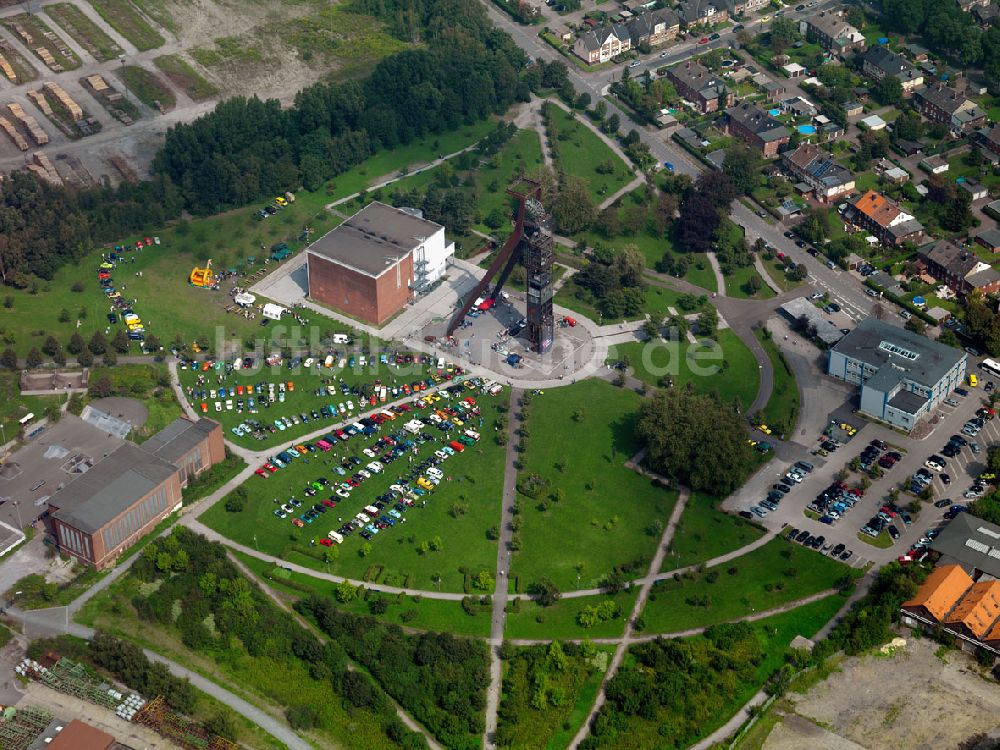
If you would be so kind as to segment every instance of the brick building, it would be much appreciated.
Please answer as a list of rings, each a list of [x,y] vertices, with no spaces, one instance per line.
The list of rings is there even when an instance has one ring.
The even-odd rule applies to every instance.
[[[125,442],[91,468],[68,483],[48,498],[46,526],[60,550],[100,569],[114,563],[120,553],[147,534],[167,515],[182,505],[182,489],[190,479],[226,458],[221,425],[212,420],[202,419],[195,422],[181,417],[142,445]]]
[[[726,132],[739,138],[751,147],[760,150],[764,157],[772,157],[777,155],[780,148],[788,143],[791,137],[791,131],[778,120],[751,103],[743,102],[726,110],[725,117]]]
[[[918,257],[925,265],[929,273],[939,281],[948,285],[956,294],[966,295],[972,292],[991,294],[1000,291],[1000,274],[989,264],[981,260],[972,252],[948,240],[940,240],[919,250]]]
[[[819,200],[830,201],[855,190],[855,179],[849,170],[835,162],[833,158],[828,152],[816,145],[804,142],[795,151],[785,152],[782,163],[793,179],[805,183]]]
[[[376,325],[383,324],[406,306],[415,296],[443,277],[448,258],[454,256],[454,243],[446,243],[444,227],[412,212],[392,207],[375,201],[307,247],[308,297]]]
[[[714,112],[733,105],[734,95],[728,88],[724,79],[696,61],[689,61],[668,69],[667,77],[682,98],[692,103],[697,110],[703,114]]]
[[[844,215],[846,220],[861,228],[880,240],[883,244],[897,246],[905,242],[920,243],[924,237],[924,228],[916,218],[904,211],[893,201],[877,191],[869,190],[847,207]]]
[[[985,111],[962,93],[939,82],[916,92],[915,97],[919,105],[921,114],[930,121],[947,125],[954,133],[959,134],[985,125],[987,119]]]
[[[829,12],[822,12],[800,23],[808,39],[817,43],[826,50],[836,55],[843,56],[851,52],[863,52],[866,46],[866,40],[859,30],[847,22],[844,17],[838,14]]]

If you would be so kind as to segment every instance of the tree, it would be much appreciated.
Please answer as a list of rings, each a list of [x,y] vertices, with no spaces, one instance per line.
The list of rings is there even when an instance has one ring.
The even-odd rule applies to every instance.
[[[596,213],[596,208],[585,183],[581,178],[571,176],[566,178],[561,186],[552,209],[552,214],[557,227],[562,234],[574,234],[584,230],[590,226],[594,220]]]
[[[540,606],[547,607],[553,604],[561,598],[561,593],[552,581],[548,577],[543,577],[530,586],[528,592]]]
[[[26,359],[26,365],[28,369],[33,369],[39,367],[43,361],[43,357],[41,353],[37,348],[33,347],[28,353]]]
[[[87,345],[89,351],[95,355],[100,355],[105,353],[108,349],[108,342],[106,337],[102,331],[95,331]]]
[[[17,369],[18,363],[17,353],[11,348],[7,346],[0,355],[0,366],[6,369],[11,370]]]
[[[112,348],[117,352],[123,354],[128,352],[130,342],[124,329],[119,328],[112,340],[111,343]]]
[[[94,361],[94,357],[88,349],[83,349],[77,356],[77,361],[81,367],[91,367]]]
[[[70,338],[69,342],[67,346],[67,351],[72,354],[75,355],[79,354],[85,348],[85,343],[82,336],[78,332],[74,331]]]
[[[799,34],[795,24],[790,18],[780,17],[773,20],[770,28],[769,39],[769,45],[774,52],[780,54],[799,38]]]
[[[761,166],[763,162],[759,151],[747,147],[741,144],[734,144],[726,149],[724,158],[723,171],[729,179],[737,192],[744,195],[749,195],[759,182]]]
[[[872,87],[871,94],[881,104],[885,106],[898,106],[902,103],[903,97],[903,91],[901,82],[894,76],[890,75],[886,75]]]
[[[925,322],[919,317],[914,316],[907,320],[904,327],[908,330],[917,333],[925,336],[927,327]]]

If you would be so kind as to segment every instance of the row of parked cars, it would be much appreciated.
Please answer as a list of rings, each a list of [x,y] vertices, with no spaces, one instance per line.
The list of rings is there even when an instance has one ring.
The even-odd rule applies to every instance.
[[[766,517],[769,511],[777,510],[781,500],[795,488],[814,468],[810,462],[800,461],[788,469],[784,476],[772,485],[766,497],[747,511],[742,511],[741,515],[747,518],[757,517],[762,518]]]
[[[897,519],[909,526],[912,522],[912,518],[907,512],[901,509],[894,503],[890,501],[881,506],[879,512],[874,516],[860,529],[861,533],[865,534],[874,538],[879,536],[882,531],[886,531],[894,542],[902,535],[895,523]]]
[[[786,534],[787,539],[801,544],[844,561],[848,560],[853,556],[853,551],[846,549],[846,545],[839,543],[835,545],[828,544],[824,535],[813,535],[804,530],[801,531],[795,528],[790,528]]]

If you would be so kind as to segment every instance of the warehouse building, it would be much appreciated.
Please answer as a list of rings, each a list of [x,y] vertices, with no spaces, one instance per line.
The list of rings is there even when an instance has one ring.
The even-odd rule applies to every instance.
[[[968,355],[964,352],[912,332],[875,319],[866,319],[836,344],[828,353],[828,374],[860,387],[860,411],[894,426],[909,431],[944,400],[955,388],[960,386],[966,374]]]
[[[100,569],[115,563],[119,554],[147,534],[168,514],[180,508],[182,501],[182,489],[190,479],[225,458],[221,424],[205,419],[195,422],[182,418],[170,424],[141,446],[125,441],[91,468],[63,486],[48,499],[47,527],[60,550]]]
[[[376,201],[366,206],[353,216],[310,245],[307,250],[308,296],[316,301],[375,325],[381,325],[398,313],[418,294],[427,290],[444,275],[448,258],[454,256],[454,244],[447,242],[443,226],[425,219],[417,211],[395,208]]]

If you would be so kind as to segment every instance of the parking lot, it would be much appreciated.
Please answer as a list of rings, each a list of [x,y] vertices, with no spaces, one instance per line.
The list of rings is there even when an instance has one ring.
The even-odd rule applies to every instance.
[[[942,404],[922,440],[907,437],[884,426],[866,422],[854,415],[847,421],[858,429],[856,434],[827,456],[817,455],[805,459],[814,466],[813,471],[804,474],[773,511],[755,521],[770,529],[793,527],[815,537],[824,536],[824,546],[842,545],[853,552],[848,562],[856,567],[871,562],[881,564],[901,556],[930,529],[942,525],[949,507],[934,507],[933,502],[947,499],[954,503],[968,503],[961,496],[985,469],[988,446],[1000,442],[1000,419],[987,420],[976,437],[964,436],[969,442],[976,441],[980,450],[975,454],[968,445],[947,461],[943,471],[928,471],[933,494],[932,502],[923,502],[919,513],[912,516],[912,524],[905,524],[899,515],[890,522],[899,530],[899,537],[890,546],[882,548],[858,539],[860,529],[876,516],[889,499],[889,491],[897,486],[909,487],[911,478],[932,454],[940,454],[952,435],[959,435],[964,425],[986,402],[985,384],[989,378],[981,380],[980,388],[968,388],[969,396],[952,395],[955,406]],[[850,506],[832,524],[820,523],[819,515],[811,519],[805,512],[821,493],[831,487],[838,472],[843,469],[874,440],[883,440],[887,447],[878,457],[895,450],[901,457]],[[724,503],[727,511],[748,511],[766,498],[773,485],[786,475],[794,462],[774,460]],[[863,474],[851,471],[846,481],[848,487],[855,486]],[[913,495],[902,493],[897,504],[904,508],[914,499]],[[821,445],[816,434],[813,448]],[[972,372],[980,372],[971,361]]]

